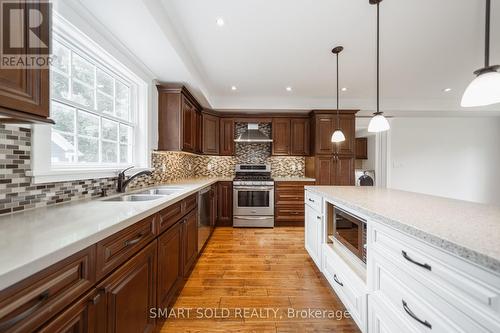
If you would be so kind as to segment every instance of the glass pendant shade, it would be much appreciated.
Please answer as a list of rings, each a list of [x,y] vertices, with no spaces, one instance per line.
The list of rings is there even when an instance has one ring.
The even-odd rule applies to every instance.
[[[336,129],[332,135],[331,140],[332,143],[337,143],[345,141],[345,136],[341,130],[339,129],[337,129],[337,131]]]
[[[500,103],[500,73],[495,71],[490,71],[479,75],[469,84],[462,98],[461,103],[461,107],[468,107],[485,106],[497,103]]]
[[[390,125],[387,119],[381,114],[375,114],[371,119],[368,128],[368,132],[377,133],[386,131],[390,129]]]

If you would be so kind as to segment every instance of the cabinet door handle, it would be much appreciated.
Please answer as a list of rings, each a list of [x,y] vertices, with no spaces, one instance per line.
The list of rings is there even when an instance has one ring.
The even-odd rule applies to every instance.
[[[319,220],[321,220],[321,217],[319,216],[315,217]]]
[[[124,246],[131,246],[137,244],[142,238],[145,234],[146,233],[142,233],[140,234],[135,238],[130,240],[126,240],[124,244],[126,245]]]
[[[432,329],[432,325],[428,322],[419,318],[413,313],[404,300],[402,300],[402,302],[403,308],[408,315],[421,324],[425,326],[430,329]]]
[[[426,269],[430,271],[432,270],[432,268],[429,264],[425,263],[420,263],[414,260],[410,257],[409,257],[407,253],[403,250],[402,252],[402,256],[408,261],[416,265]]]
[[[343,283],[339,281],[336,274],[334,274],[334,278],[333,276],[335,282],[341,286],[343,287],[344,285]]]
[[[4,331],[13,326],[19,322],[22,321],[30,316],[38,310],[39,310],[44,303],[49,297],[49,292],[48,290],[41,293],[41,294],[37,296],[37,302],[32,306],[26,310],[14,317],[10,319],[3,322],[0,322],[0,331]]]

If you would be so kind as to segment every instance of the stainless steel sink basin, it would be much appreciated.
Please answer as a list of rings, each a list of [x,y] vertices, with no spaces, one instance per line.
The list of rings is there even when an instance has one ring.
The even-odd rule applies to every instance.
[[[183,190],[183,188],[154,188],[156,189],[152,189],[140,192],[138,194],[158,195],[161,195],[166,196],[175,194]]]
[[[104,200],[102,201],[113,202],[134,202],[149,201],[156,200],[162,198],[162,196],[158,195],[146,195],[133,194],[129,195],[119,196]]]

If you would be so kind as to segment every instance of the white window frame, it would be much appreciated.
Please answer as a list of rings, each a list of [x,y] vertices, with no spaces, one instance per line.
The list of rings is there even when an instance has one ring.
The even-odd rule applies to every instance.
[[[63,39],[65,44],[70,44],[72,48],[79,50],[78,54],[95,65],[123,81],[132,83],[130,94],[132,108],[135,108],[129,122],[134,127],[133,134],[133,164],[78,164],[53,165],[51,161],[51,126],[43,125],[33,125],[32,158],[32,171],[29,175],[33,177],[33,183],[43,183],[59,181],[68,181],[97,178],[115,177],[118,171],[131,166],[141,169],[150,167],[148,139],[148,107],[149,85],[117,60],[105,50],[60,15],[54,11],[52,36],[57,36],[58,40]],[[103,116],[96,112],[89,111],[73,102],[63,99],[63,103],[92,114]],[[123,124],[127,122],[120,120]]]

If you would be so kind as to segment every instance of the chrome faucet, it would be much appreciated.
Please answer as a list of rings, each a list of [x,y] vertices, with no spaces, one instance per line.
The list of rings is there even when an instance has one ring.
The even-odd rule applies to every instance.
[[[122,171],[118,174],[117,191],[121,193],[125,192],[127,187],[133,179],[143,175],[152,175],[152,172],[148,170],[141,171],[131,176],[126,180],[125,179],[125,172],[133,168],[133,166]]]

